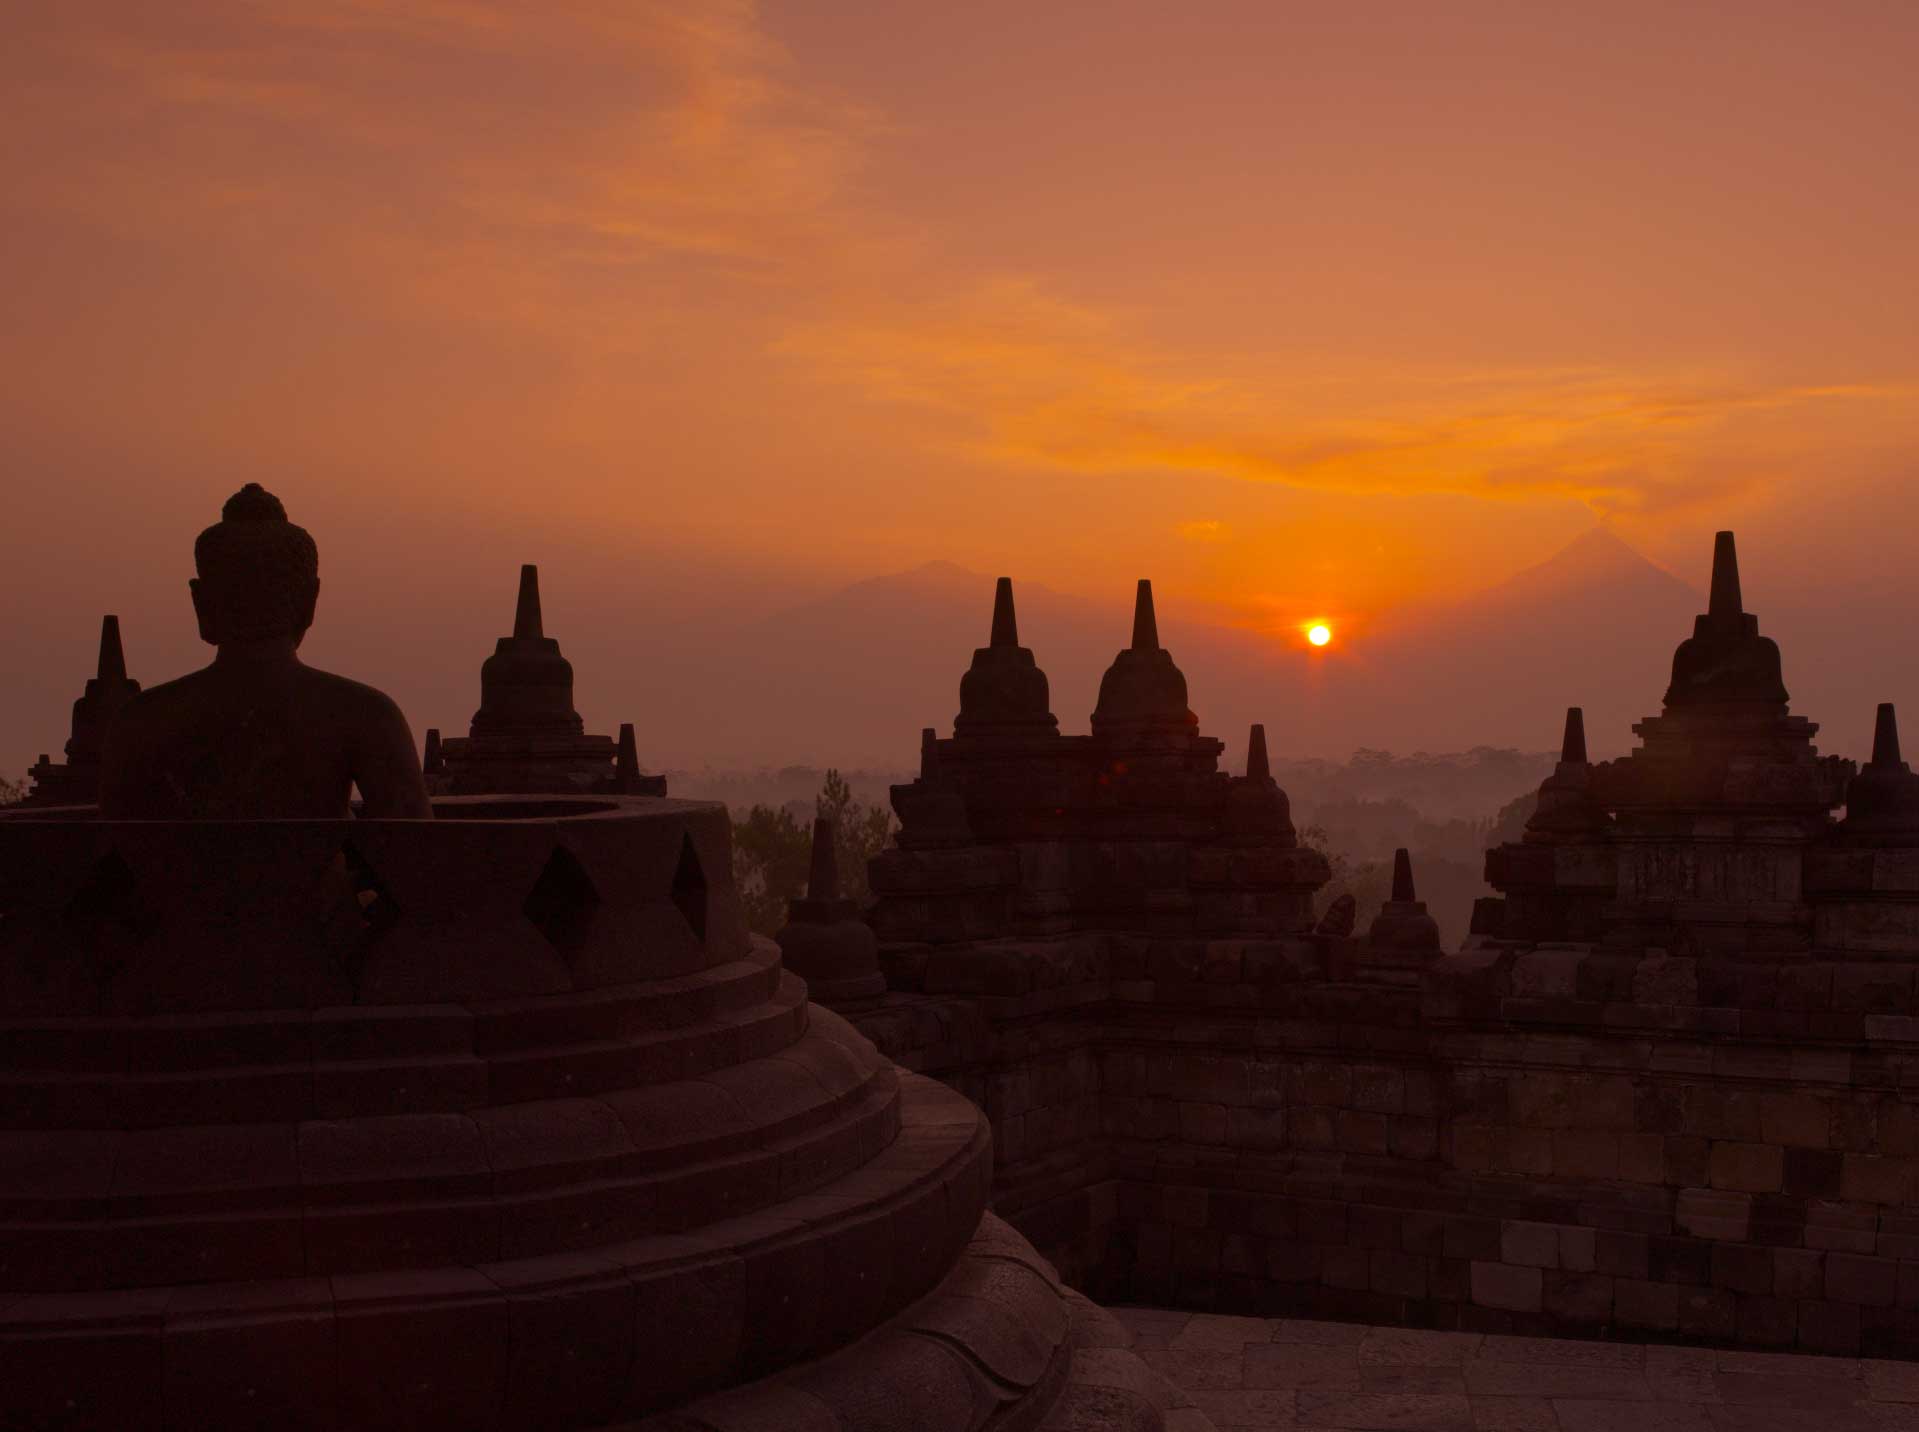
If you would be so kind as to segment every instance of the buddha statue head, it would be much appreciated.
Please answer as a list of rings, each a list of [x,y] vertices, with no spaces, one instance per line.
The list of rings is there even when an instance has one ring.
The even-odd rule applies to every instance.
[[[308,531],[290,522],[281,501],[256,483],[249,483],[224,503],[221,521],[201,532],[195,543],[196,577],[189,583],[202,640],[216,646],[240,643],[290,641],[296,648],[313,622],[319,588],[317,546]]]
[[[375,688],[304,665],[296,651],[313,621],[319,589],[317,547],[309,533],[288,521],[281,502],[256,484],[249,484],[225,503],[221,521],[200,534],[195,545],[196,576],[189,584],[202,638],[219,649],[209,666],[141,692],[126,703],[112,722],[103,756],[100,808],[105,819],[344,819],[356,785],[368,817],[427,818],[432,814],[410,730],[396,703]]]

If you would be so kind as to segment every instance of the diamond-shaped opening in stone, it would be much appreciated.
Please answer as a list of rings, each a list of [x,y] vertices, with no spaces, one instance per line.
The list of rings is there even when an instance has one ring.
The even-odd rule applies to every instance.
[[[584,943],[600,897],[590,877],[576,856],[564,847],[555,846],[523,907],[523,913],[559,951],[572,952]]]
[[[365,857],[352,843],[342,845],[341,854],[350,887],[358,907],[363,931],[369,940],[389,929],[399,918],[401,909]]]
[[[152,918],[139,899],[137,878],[118,851],[111,851],[96,861],[83,885],[74,893],[65,910],[67,921],[94,934],[112,926],[138,940],[151,931]]]
[[[671,889],[671,899],[699,940],[704,943],[706,937],[708,888],[702,865],[697,852],[689,836],[683,836],[682,848]]]

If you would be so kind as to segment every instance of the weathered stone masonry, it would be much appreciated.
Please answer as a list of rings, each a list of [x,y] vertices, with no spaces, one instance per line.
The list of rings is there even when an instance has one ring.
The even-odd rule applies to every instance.
[[[1812,752],[1812,724],[1787,715],[1776,650],[1741,607],[1730,539],[1720,541],[1711,610],[1677,656],[1665,714],[1640,726],[1647,746],[1624,761],[1590,766],[1576,713],[1526,842],[1489,853],[1488,877],[1506,898],[1485,903],[1463,952],[1424,951],[1402,917],[1357,940],[1308,930],[1299,914],[1239,932],[1164,894],[1130,907],[1068,888],[1044,908],[1026,879],[987,872],[1124,868],[1124,858],[1088,861],[1069,847],[1100,836],[1092,815],[1057,809],[1051,853],[981,835],[977,786],[944,815],[948,881],[915,859],[911,884],[893,879],[963,734],[932,745],[931,775],[895,793],[907,830],[873,870],[889,995],[844,1009],[895,1060],[953,1083],[986,1110],[995,1130],[995,1207],[1098,1297],[1492,1330],[1625,1334],[1881,1355],[1919,1356],[1919,1011],[1914,1008],[1919,925],[1919,803],[1887,710],[1866,771]],[[1201,871],[1224,844],[1217,826],[1189,820],[1184,871]],[[1160,890],[1181,889],[1175,852],[1152,865]]]
[[[899,1070],[783,967],[780,946],[748,933],[731,875],[728,820],[721,806],[630,794],[552,794],[551,785],[622,780],[608,740],[579,737],[568,666],[541,632],[530,568],[515,632],[488,666],[476,736],[445,760],[534,790],[428,801],[403,719],[378,692],[302,666],[294,655],[318,598],[318,546],[269,492],[249,484],[196,545],[195,607],[209,643],[248,642],[243,661],[162,685],[121,708],[107,743],[101,804],[0,814],[0,1426],[20,1432],[593,1428],[689,1432],[1211,1432],[1211,1421],[1127,1349],[1132,1337],[986,1210],[993,1142],[982,1112],[936,1081]],[[873,963],[834,895],[828,862],[807,904],[815,961]]]

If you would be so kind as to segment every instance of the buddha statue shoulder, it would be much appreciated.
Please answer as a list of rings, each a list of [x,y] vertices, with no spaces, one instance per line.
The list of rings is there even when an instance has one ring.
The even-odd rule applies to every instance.
[[[189,585],[202,639],[217,649],[209,666],[141,693],[116,717],[102,761],[101,813],[107,819],[330,819],[348,816],[351,792],[358,787],[367,817],[427,818],[432,813],[408,724],[395,702],[377,689],[303,664],[297,651],[314,618],[319,591],[317,546],[308,531],[290,522],[279,499],[250,483],[225,503],[221,520],[201,533],[195,544],[196,576]]]

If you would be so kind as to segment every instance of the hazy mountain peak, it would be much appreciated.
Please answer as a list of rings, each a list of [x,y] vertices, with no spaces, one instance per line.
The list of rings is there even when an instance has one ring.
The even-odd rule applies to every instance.
[[[1657,565],[1608,528],[1598,525],[1534,566],[1525,569],[1481,594],[1477,601],[1505,603],[1517,598],[1537,600],[1592,586],[1616,587],[1622,584],[1687,592],[1693,589]]]
[[[880,574],[849,584],[834,595],[892,590],[930,590],[944,592],[962,588],[978,587],[986,591],[990,600],[993,578],[946,560],[934,560],[902,571]]]
[[[895,579],[928,578],[944,579],[959,578],[970,580],[984,580],[982,575],[948,560],[935,559],[895,575]]]
[[[1613,562],[1646,561],[1634,548],[1609,527],[1597,525],[1583,533],[1550,558],[1548,562],[1590,561]]]

